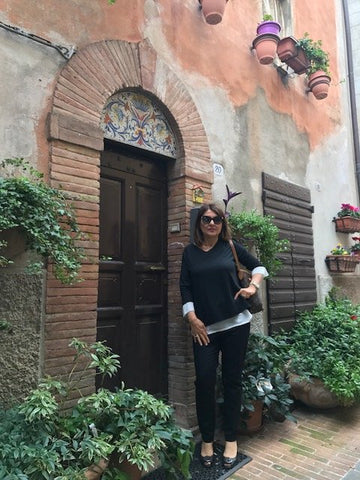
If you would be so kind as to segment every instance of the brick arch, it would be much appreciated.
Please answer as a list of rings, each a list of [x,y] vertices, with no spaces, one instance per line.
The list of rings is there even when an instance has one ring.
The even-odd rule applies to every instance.
[[[177,138],[179,153],[175,163],[169,170],[168,221],[181,224],[181,232],[168,234],[168,248],[169,270],[168,278],[169,354],[169,398],[175,407],[181,424],[190,427],[196,424],[192,384],[189,388],[189,380],[192,376],[190,343],[186,329],[181,320],[181,309],[178,287],[178,280],[182,250],[189,238],[189,214],[192,207],[192,187],[200,183],[205,191],[205,198],[209,198],[212,184],[212,169],[208,144],[204,128],[195,105],[185,86],[147,42],[134,43],[112,40],[88,45],[74,56],[61,71],[55,88],[49,122],[50,162],[50,182],[70,194],[74,199],[80,226],[90,237],[82,243],[88,257],[81,270],[83,282],[70,287],[58,284],[49,269],[46,290],[46,310],[44,367],[45,373],[56,375],[67,370],[71,353],[67,346],[70,339],[75,336],[91,342],[96,339],[96,311],[97,301],[99,221],[99,180],[100,154],[103,149],[103,133],[99,126],[101,113],[106,100],[117,91],[128,88],[135,88],[160,102]],[[84,380],[83,394],[94,390],[94,377],[90,376]]]

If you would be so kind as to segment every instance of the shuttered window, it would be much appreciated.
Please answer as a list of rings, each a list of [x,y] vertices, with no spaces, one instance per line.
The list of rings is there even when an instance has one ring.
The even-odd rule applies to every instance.
[[[314,264],[312,221],[313,206],[311,206],[310,191],[303,187],[290,183],[267,174],[263,173],[262,177],[263,185],[263,203],[264,213],[274,217],[274,222],[279,229],[282,238],[290,239],[291,246],[288,252],[279,254],[284,266],[274,279],[267,281],[268,313],[268,330],[270,334],[281,329],[289,330],[294,322],[296,311],[312,309],[316,302],[316,282]]]

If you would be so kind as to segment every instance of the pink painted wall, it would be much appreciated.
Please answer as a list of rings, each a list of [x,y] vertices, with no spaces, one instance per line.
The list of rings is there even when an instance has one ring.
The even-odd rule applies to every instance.
[[[340,122],[337,58],[335,5],[333,1],[326,2],[326,9],[322,1],[306,0],[293,2],[294,36],[300,38],[306,30],[315,40],[322,39],[324,49],[330,53],[332,84],[328,98],[319,102],[305,93],[306,84],[304,75],[291,80],[287,89],[282,85],[280,77],[272,66],[261,66],[250,48],[255,34],[256,26],[262,15],[256,0],[228,0],[223,21],[215,26],[208,25],[204,20],[197,0],[130,0],[117,0],[115,5],[109,5],[106,0],[47,0],[26,3],[22,0],[0,0],[1,20],[61,44],[83,47],[89,43],[105,39],[120,39],[132,42],[140,41],[146,34],[148,25],[155,26],[149,35],[150,42],[154,42],[156,34],[165,38],[167,51],[171,56],[171,61],[181,68],[185,79],[187,73],[202,75],[211,85],[223,87],[235,106],[245,105],[255,94],[258,86],[264,89],[268,103],[273,110],[290,115],[301,132],[307,132],[311,149],[316,147]]]

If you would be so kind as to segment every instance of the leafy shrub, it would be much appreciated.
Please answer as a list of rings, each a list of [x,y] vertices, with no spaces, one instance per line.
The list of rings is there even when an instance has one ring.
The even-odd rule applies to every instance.
[[[74,338],[71,345],[75,350],[73,367],[66,380],[60,381],[50,378],[45,380],[20,404],[6,411],[0,411],[0,479],[13,480],[83,480],[88,469],[95,468],[102,460],[110,461],[102,476],[103,480],[126,480],[127,476],[121,470],[121,461],[125,459],[146,471],[154,465],[154,454],[157,454],[168,475],[176,475],[180,471],[185,479],[190,478],[189,467],[193,452],[192,434],[175,424],[172,408],[163,401],[156,398],[145,391],[121,388],[113,392],[102,388],[93,394],[82,398],[71,408],[63,408],[78,390],[84,374],[87,370],[96,368],[99,373],[111,376],[116,372],[119,366],[118,356],[111,353],[110,349],[100,342],[89,345]]]
[[[281,334],[277,337],[285,341],[285,347],[282,354],[284,364],[287,363],[287,369],[291,372],[307,378],[314,377],[319,378],[331,392],[335,394],[343,405],[349,405],[360,401],[360,357],[359,353],[360,337],[360,305],[352,305],[347,298],[337,298],[335,291],[331,291],[323,304],[316,305],[312,311],[299,313],[294,328],[289,332]]]
[[[278,227],[274,224],[272,216],[259,214],[254,208],[253,210],[236,212],[232,210],[228,218],[229,223],[233,234],[235,238],[239,238],[241,243],[248,249],[254,248],[256,255],[267,269],[270,277],[274,277],[281,268],[282,262],[278,257],[279,253],[287,251],[290,242],[286,239],[281,239]]]

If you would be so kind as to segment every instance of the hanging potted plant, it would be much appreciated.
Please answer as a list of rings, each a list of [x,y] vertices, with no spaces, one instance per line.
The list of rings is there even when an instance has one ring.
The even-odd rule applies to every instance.
[[[278,22],[274,21],[272,15],[268,14],[264,14],[263,19],[263,21],[258,24],[256,33],[258,35],[271,33],[272,34],[279,35],[279,34],[281,30],[281,26]]]
[[[336,230],[337,232],[348,233],[353,233],[360,232],[360,209],[348,203],[342,203],[341,206],[341,210],[337,213],[337,217],[332,220],[335,222]]]
[[[277,48],[277,54],[280,60],[288,65],[296,74],[300,75],[306,72],[310,66],[310,62],[307,57],[304,50],[300,46],[297,39],[291,36],[283,38],[279,42]]]
[[[276,56],[277,46],[280,39],[279,34],[281,28],[280,24],[274,21],[273,20],[271,15],[264,15],[264,20],[258,25],[257,30],[257,35],[253,41],[252,48],[255,49],[257,57],[260,63],[264,65],[271,64]]]
[[[328,91],[331,79],[329,69],[329,54],[322,49],[322,40],[315,41],[310,38],[308,33],[306,32],[302,38],[298,40],[298,44],[303,50],[310,63],[310,67],[306,71],[306,75],[308,78],[308,88],[318,100],[326,98],[328,95]]]
[[[359,262],[360,260],[360,237],[353,236],[352,238],[356,243],[351,246],[350,248],[351,254],[359,258]]]
[[[335,248],[331,250],[331,254],[326,256],[325,261],[328,267],[331,272],[340,272],[338,273],[354,272],[357,264],[359,261],[357,257],[353,255],[350,255],[349,251],[343,247],[341,243],[338,243]]]
[[[213,25],[220,23],[222,19],[225,9],[226,4],[228,0],[198,0],[201,6],[202,12],[207,23]]]

